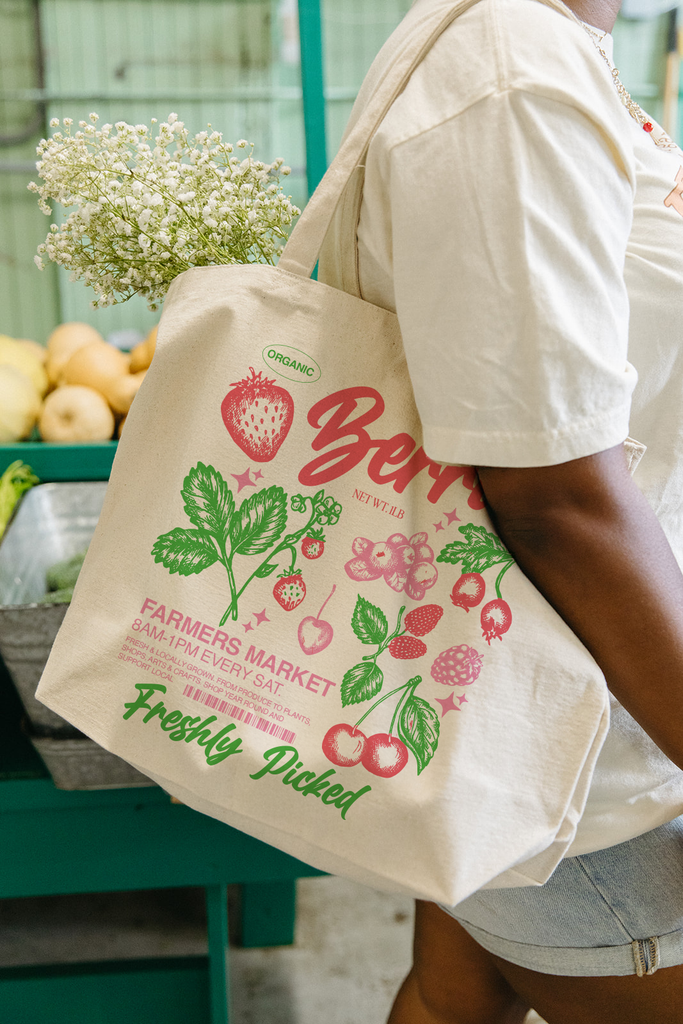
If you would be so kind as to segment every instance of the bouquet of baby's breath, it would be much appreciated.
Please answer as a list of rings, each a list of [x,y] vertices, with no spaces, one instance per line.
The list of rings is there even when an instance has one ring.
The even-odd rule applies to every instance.
[[[46,240],[39,247],[35,262],[42,270],[45,257],[71,270],[71,280],[82,280],[96,292],[94,307],[108,306],[140,293],[154,310],[175,276],[193,266],[258,262],[273,264],[281,252],[291,222],[300,212],[281,191],[279,176],[291,173],[280,158],[270,165],[252,159],[253,146],[240,139],[235,148],[248,153],[234,156],[234,147],[216,131],[203,131],[192,137],[174,113],[156,128],[122,122],[97,128],[98,115],[90,114],[90,122],[80,121],[78,130],[72,134],[73,119],[62,120],[63,129],[39,144],[37,170],[44,184],[29,183],[43,212],[52,216],[51,202],[64,206],[69,214],[61,225],[52,224]],[[61,123],[55,118],[50,127],[59,128]]]

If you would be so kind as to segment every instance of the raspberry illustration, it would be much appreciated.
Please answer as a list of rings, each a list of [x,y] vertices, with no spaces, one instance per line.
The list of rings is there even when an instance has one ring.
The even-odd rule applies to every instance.
[[[256,462],[267,462],[273,459],[287,436],[293,419],[294,405],[291,395],[272,380],[264,378],[261,371],[257,373],[250,366],[251,376],[231,385],[233,389],[224,398],[221,407],[221,413],[227,430],[233,440],[244,453]]]
[[[404,660],[410,660],[418,658],[426,654],[427,648],[424,642],[416,637],[402,635],[393,638],[390,642],[388,648],[390,653],[394,658]]]
[[[482,657],[475,649],[464,644],[447,649],[439,654],[431,668],[431,675],[438,682],[448,686],[463,685],[470,685],[478,678],[482,665]]]
[[[318,559],[323,553],[325,545],[325,538],[322,529],[311,529],[301,542],[301,554],[308,559]]]
[[[484,597],[485,589],[485,581],[480,573],[463,573],[452,589],[451,596],[452,603],[457,607],[464,608],[466,612],[469,612],[470,608],[478,605]]]
[[[498,598],[487,603],[482,610],[480,619],[483,631],[483,636],[490,645],[491,640],[496,638],[501,639],[501,634],[505,633],[510,627],[512,618],[510,608],[507,602]]]
[[[306,595],[306,586],[300,573],[294,573],[282,577],[278,579],[273,589],[273,595],[282,608],[286,611],[290,611],[297,607],[304,599]]]
[[[432,631],[438,623],[443,614],[443,608],[435,604],[430,604],[414,609],[405,616],[404,623],[405,629],[414,636],[420,637],[425,635]]]

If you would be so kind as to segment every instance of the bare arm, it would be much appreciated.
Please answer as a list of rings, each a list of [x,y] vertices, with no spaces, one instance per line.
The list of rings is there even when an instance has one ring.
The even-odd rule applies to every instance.
[[[623,449],[619,446],[593,456],[550,467],[520,469],[479,467],[480,480],[499,534],[523,570],[589,650],[604,673],[610,690],[670,759],[683,769],[683,576],[656,517],[629,474]]]

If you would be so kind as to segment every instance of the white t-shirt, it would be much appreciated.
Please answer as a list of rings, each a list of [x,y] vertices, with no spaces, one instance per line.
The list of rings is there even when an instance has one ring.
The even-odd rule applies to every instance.
[[[449,463],[521,467],[557,464],[611,448],[630,434],[649,447],[634,477],[657,514],[680,565],[683,560],[683,153],[658,148],[621,102],[605,60],[584,28],[535,0],[481,0],[443,32],[392,107],[369,147],[359,230],[359,272],[363,298],[397,313],[428,455]],[[654,828],[683,812],[683,775],[613,698],[611,727],[597,765],[586,808],[569,856],[608,847]],[[445,0],[418,0],[366,78],[351,119],[356,119],[409,27]]]

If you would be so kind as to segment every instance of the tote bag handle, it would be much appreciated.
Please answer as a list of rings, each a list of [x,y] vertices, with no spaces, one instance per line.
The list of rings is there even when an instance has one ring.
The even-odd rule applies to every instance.
[[[363,163],[371,140],[390,107],[405,87],[411,75],[441,34],[455,19],[480,0],[461,0],[452,6],[436,8],[432,15],[406,42],[404,47],[388,70],[308,202],[287,243],[278,264],[279,268],[304,277],[311,276],[341,197],[357,167]],[[539,0],[544,4],[554,9],[580,24],[579,19],[561,0]],[[359,190],[356,198],[359,210],[363,190]],[[348,289],[358,294],[357,289],[352,286]]]

